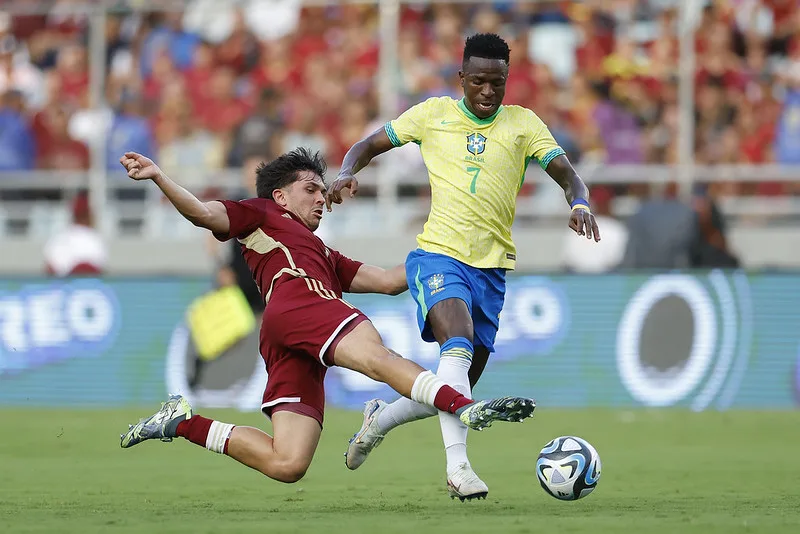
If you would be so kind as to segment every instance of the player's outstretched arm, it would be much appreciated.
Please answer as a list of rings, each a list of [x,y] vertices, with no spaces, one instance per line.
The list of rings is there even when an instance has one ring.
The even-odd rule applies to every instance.
[[[588,206],[580,203],[581,200],[589,201],[589,190],[583,181],[578,175],[565,155],[560,155],[553,159],[547,166],[546,171],[551,178],[564,190],[567,202],[573,207],[569,224],[570,228],[579,235],[586,235],[587,239],[593,239],[600,242],[600,234],[595,218],[591,213]]]
[[[152,180],[182,215],[196,226],[208,229],[217,234],[228,234],[230,227],[230,223],[225,206],[219,201],[202,202],[191,193],[173,181],[150,159],[140,154],[133,152],[128,152],[120,158],[120,162],[126,170],[129,177],[135,180]]]
[[[326,197],[326,207],[329,212],[332,208],[332,204],[342,204],[342,189],[349,189],[351,198],[357,193],[358,183],[355,174],[368,165],[373,158],[395,147],[383,127],[354,144],[345,155],[341,168],[336,179],[328,190]]]
[[[408,289],[405,273],[404,265],[399,265],[389,269],[385,269],[375,266],[365,264],[360,266],[355,276],[350,284],[349,292],[354,293],[377,293],[391,295],[398,295]]]

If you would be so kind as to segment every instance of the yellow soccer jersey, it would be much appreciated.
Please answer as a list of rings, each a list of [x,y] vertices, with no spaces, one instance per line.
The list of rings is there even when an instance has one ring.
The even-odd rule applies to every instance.
[[[444,254],[476,268],[495,268],[514,269],[516,252],[511,233],[516,207],[516,199],[530,160],[535,159],[543,169],[556,157],[565,153],[557,144],[542,120],[531,110],[517,106],[503,106],[491,117],[482,120],[470,112],[462,100],[458,101],[449,97],[429,98],[385,125],[385,130],[394,146],[400,146],[411,141],[420,145],[421,153],[428,170],[432,194],[431,211],[421,234],[417,236],[418,246],[425,251]]]

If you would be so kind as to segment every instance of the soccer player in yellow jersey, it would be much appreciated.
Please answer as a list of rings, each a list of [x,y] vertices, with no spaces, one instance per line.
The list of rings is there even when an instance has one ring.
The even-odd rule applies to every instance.
[[[477,34],[466,39],[460,76],[465,98],[457,100],[447,97],[429,99],[413,107],[353,146],[347,153],[338,176],[329,191],[326,206],[341,203],[344,188],[354,195],[358,184],[354,175],[376,156],[411,141],[418,144],[429,173],[432,199],[429,217],[418,239],[418,248],[409,254],[405,264],[407,283],[417,303],[419,327],[424,340],[440,344],[440,359],[437,375],[467,396],[483,371],[494,344],[504,299],[506,270],[514,268],[517,253],[511,235],[517,196],[529,163],[535,160],[562,188],[572,209],[568,225],[579,235],[599,241],[598,227],[589,209],[588,190],[541,119],[533,111],[517,106],[502,106],[509,69],[509,46],[496,34]],[[390,404],[376,398],[366,404],[363,425],[351,441],[346,454],[346,466],[356,470],[390,429],[404,423],[434,415],[436,411],[402,398]],[[450,497],[464,499],[486,497],[489,487],[474,473],[466,454],[466,426],[451,418],[439,417],[447,456],[447,480]]]

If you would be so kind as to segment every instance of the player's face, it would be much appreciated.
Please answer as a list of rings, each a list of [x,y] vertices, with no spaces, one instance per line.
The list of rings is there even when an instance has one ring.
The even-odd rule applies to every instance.
[[[325,200],[326,187],[321,177],[311,171],[300,171],[297,180],[282,190],[284,192],[282,206],[293,213],[310,229],[314,231],[318,228],[322,217]]]
[[[493,115],[499,108],[505,95],[506,83],[508,75],[508,64],[502,60],[475,57],[471,57],[463,67],[463,70],[459,73],[467,107],[479,118],[487,118]]]

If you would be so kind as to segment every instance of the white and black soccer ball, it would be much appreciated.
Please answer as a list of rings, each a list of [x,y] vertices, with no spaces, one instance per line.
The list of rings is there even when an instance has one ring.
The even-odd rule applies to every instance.
[[[552,496],[561,500],[575,500],[585,497],[595,489],[601,474],[601,463],[599,455],[592,445],[579,437],[571,436],[562,436],[552,440],[541,450],[536,463],[536,473],[543,489]]]

